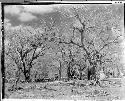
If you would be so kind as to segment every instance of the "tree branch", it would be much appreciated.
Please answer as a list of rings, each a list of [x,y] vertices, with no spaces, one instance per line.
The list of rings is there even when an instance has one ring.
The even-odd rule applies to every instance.
[[[26,50],[22,56],[23,57],[25,57],[26,59],[27,54],[33,50],[34,49],[29,49],[27,50]]]
[[[99,52],[107,46],[113,43],[115,43],[116,40],[120,37],[122,36],[120,35],[121,36],[117,36],[117,38],[116,38],[111,42],[106,43],[99,51]]]

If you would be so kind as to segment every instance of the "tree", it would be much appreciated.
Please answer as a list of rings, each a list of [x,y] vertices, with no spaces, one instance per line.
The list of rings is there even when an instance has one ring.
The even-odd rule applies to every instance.
[[[18,68],[17,73],[17,78],[18,76],[17,83],[21,72],[23,72],[24,76],[25,76],[25,80],[26,82],[30,82],[31,80],[30,75],[30,71],[34,63],[34,60],[41,56],[43,56],[45,53],[45,51],[48,47],[46,43],[46,37],[44,37],[43,38],[42,33],[31,32],[29,29],[26,29],[22,27],[18,30],[13,30],[13,31],[11,30],[7,31],[6,34],[6,38],[9,42],[9,43],[6,47],[6,55],[12,57],[10,58],[14,61]],[[10,31],[10,34],[9,32]]]
[[[67,64],[67,76],[69,80],[72,79],[75,74],[74,69],[73,71],[73,66],[78,65],[76,66],[77,68],[79,77],[78,77],[81,81],[83,71],[88,71],[87,75],[88,79],[89,80],[93,78],[96,79],[99,71],[102,70],[106,73],[106,70],[109,66],[110,70],[111,68],[115,68],[119,69],[119,45],[123,38],[121,33],[119,30],[120,21],[122,16],[122,14],[117,12],[119,11],[121,6],[117,7],[116,6],[100,5],[96,7],[96,5],[91,6],[91,5],[73,5],[69,7],[66,7],[66,6],[58,8],[58,12],[60,9],[61,18],[60,22],[61,21],[60,25],[56,25],[54,20],[52,18],[50,24],[48,24],[48,22],[43,21],[41,26],[35,29],[31,27],[27,27],[25,28],[21,26],[19,28],[15,28],[18,30],[12,29],[6,29],[6,40],[10,42],[8,44],[7,42],[6,51],[6,55],[12,57],[10,58],[14,61],[18,68],[17,72],[18,78],[19,80],[20,73],[24,73],[25,81],[30,82],[31,80],[31,68],[35,66],[35,62],[36,64],[39,57],[40,59],[42,55],[46,57],[46,61],[44,71],[47,71],[48,67],[57,68],[52,65],[51,65],[50,61],[52,61],[51,59],[57,60],[59,64],[58,66],[59,78],[60,80],[62,76],[62,72],[64,68],[64,64]],[[112,66],[108,65],[112,63]]]
[[[122,17],[121,13],[120,15],[115,14],[117,13],[120,8],[120,7],[116,9],[115,7],[117,6],[105,6],[101,5],[97,7],[95,7],[95,5],[90,7],[82,5],[80,6],[73,6],[68,8],[69,17],[71,18],[73,22],[70,26],[72,26],[72,32],[70,31],[72,34],[68,41],[60,41],[60,43],[70,44],[78,46],[78,47],[83,49],[85,53],[84,55],[85,59],[85,62],[88,63],[86,67],[87,69],[88,67],[88,80],[90,80],[93,75],[95,79],[96,77],[96,75],[99,70],[108,62],[114,62],[111,57],[107,57],[112,55],[115,53],[119,54],[118,53],[118,47],[122,39],[122,33],[120,33],[114,34],[113,30],[111,29],[115,26],[117,26],[116,28],[118,31],[120,21]],[[69,28],[70,27],[66,28],[71,30],[71,27]],[[114,50],[115,47],[116,52],[112,51]]]

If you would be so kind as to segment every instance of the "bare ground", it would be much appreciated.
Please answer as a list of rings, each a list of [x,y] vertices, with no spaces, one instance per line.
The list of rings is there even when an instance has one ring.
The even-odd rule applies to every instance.
[[[6,84],[6,90],[5,88],[6,94],[6,98],[10,98],[27,99],[31,98],[36,99],[67,99],[88,100],[118,100],[120,99],[121,91],[120,93],[121,88],[121,84],[120,80],[116,80],[112,79],[114,80],[102,81],[101,83],[101,87],[98,85],[94,86],[93,84],[92,86],[92,82],[84,81],[82,80],[81,82],[80,80],[67,82],[59,81],[44,83],[26,83],[18,84],[18,87],[20,87],[20,89],[14,91],[10,89],[12,84]]]

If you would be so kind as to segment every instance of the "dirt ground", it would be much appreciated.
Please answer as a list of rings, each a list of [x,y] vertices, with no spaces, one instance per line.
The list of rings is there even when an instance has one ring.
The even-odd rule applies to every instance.
[[[121,94],[122,93],[121,90],[122,89],[121,82],[119,79],[112,79],[114,80],[109,80],[103,81],[101,82],[101,86],[97,85],[93,85],[93,82],[81,80],[65,82],[61,81],[50,82],[44,83],[26,83],[18,84],[18,87],[21,87],[17,90],[12,90],[11,87],[12,84],[6,84],[6,87],[5,92],[6,98],[10,98],[27,99],[59,99],[76,100],[111,100],[120,100]]]

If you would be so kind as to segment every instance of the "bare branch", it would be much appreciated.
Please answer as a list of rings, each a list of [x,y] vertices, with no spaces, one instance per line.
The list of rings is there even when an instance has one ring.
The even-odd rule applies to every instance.
[[[75,45],[79,47],[83,47],[82,46],[76,43],[71,40],[70,42],[60,41],[58,42],[60,43],[69,44],[67,45],[71,44]]]
[[[120,37],[122,36],[120,35],[121,36],[117,36],[117,38],[116,38],[111,42],[106,43],[99,51],[99,52],[105,48],[107,46],[113,43],[117,43],[118,42],[114,42]]]
[[[26,57],[28,53],[32,51],[34,49],[29,49],[25,51],[22,57]]]
[[[32,58],[31,62],[32,61],[38,58],[39,57],[44,55],[45,53],[40,54],[42,53],[40,53],[36,55]]]

